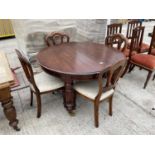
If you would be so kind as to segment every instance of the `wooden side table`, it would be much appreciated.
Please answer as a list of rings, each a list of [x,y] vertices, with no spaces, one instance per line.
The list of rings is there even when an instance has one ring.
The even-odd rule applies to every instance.
[[[9,121],[9,125],[13,127],[16,131],[18,131],[20,130],[17,125],[18,125],[18,120],[16,118],[16,111],[14,106],[13,105],[13,99],[11,95],[11,89],[10,91],[11,83],[12,85],[14,79],[13,78],[13,74],[12,76],[11,70],[9,66],[9,64],[7,60],[7,58],[5,54],[5,53],[0,51],[0,101],[2,104],[3,110],[6,117]]]

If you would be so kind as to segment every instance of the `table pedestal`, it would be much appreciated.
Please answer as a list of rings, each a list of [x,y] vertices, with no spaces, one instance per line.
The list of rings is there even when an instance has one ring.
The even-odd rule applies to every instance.
[[[64,96],[64,105],[67,110],[70,114],[71,114],[75,113],[72,111],[74,111],[76,107],[75,98],[75,93],[73,87],[73,82],[70,77],[66,77],[64,81],[65,81]]]
[[[17,125],[18,125],[18,120],[16,118],[16,111],[14,105],[13,107],[13,102],[12,97],[10,92],[10,88],[9,84],[6,84],[0,87],[0,101],[2,104],[3,110],[6,117],[9,121],[9,125],[15,129],[17,131],[19,131],[20,130]]]

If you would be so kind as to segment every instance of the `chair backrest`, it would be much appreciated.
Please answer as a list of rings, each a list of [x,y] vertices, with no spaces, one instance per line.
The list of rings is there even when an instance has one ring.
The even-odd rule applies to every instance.
[[[105,40],[105,45],[111,47],[115,48],[123,52],[124,52],[127,47],[128,42],[126,38],[121,34],[115,34],[111,36],[107,36]]]
[[[142,26],[142,22],[139,20],[131,20],[128,22],[127,29],[126,38],[129,39],[133,38],[132,37],[133,30],[137,27]]]
[[[155,26],[154,26],[152,35],[151,38],[152,36],[150,46],[149,48],[149,52],[147,53],[151,54],[152,49],[155,48]]]
[[[133,30],[132,37],[130,47],[130,52],[129,57],[130,59],[133,51],[137,51],[139,53],[141,49],[143,39],[144,33],[144,31],[145,27],[143,26],[139,26],[141,27],[137,27]]]
[[[70,39],[68,35],[63,33],[55,32],[54,32],[50,34],[45,37],[45,42],[46,42],[48,46],[59,45],[65,43],[69,43]]]
[[[15,49],[16,52],[18,57],[23,69],[27,79],[29,82],[33,87],[36,91],[39,91],[38,87],[37,87],[35,82],[34,77],[33,71],[30,63],[24,55],[23,52],[18,51],[20,50]]]
[[[108,90],[115,89],[117,82],[122,74],[124,70],[127,60],[125,59],[122,60],[108,68],[107,68],[106,72],[105,70],[101,71],[99,75],[98,80],[99,89],[98,94],[95,99],[95,100],[99,100],[103,92],[110,91]],[[106,82],[103,86],[103,75],[105,75],[106,73]]]
[[[107,36],[109,36],[123,32],[122,31],[122,23],[115,23],[113,24],[107,25]]]

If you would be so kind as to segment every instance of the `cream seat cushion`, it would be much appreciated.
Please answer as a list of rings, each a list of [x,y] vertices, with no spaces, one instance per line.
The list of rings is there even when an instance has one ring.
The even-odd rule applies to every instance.
[[[93,80],[93,81],[84,82],[83,80],[83,82],[79,82],[74,85],[74,89],[79,93],[93,100],[94,100],[98,93],[99,89],[98,82],[97,80]],[[100,101],[105,99],[106,98],[110,96],[114,93],[114,89],[112,89],[106,92],[102,93],[100,100]]]
[[[58,78],[48,74],[43,71],[43,72],[36,74],[34,76],[35,81],[37,86],[40,91],[40,92],[44,92],[57,89],[60,88],[64,86],[64,82],[62,81]],[[34,92],[35,90],[34,88],[31,83],[30,86],[31,87]]]

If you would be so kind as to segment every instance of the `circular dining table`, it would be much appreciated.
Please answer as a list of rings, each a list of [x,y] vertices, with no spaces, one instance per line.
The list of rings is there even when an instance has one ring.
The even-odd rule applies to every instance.
[[[65,84],[64,89],[64,105],[68,112],[71,112],[75,110],[76,106],[75,99],[75,95],[76,97],[73,87],[74,81],[81,80],[87,80],[97,78],[98,73],[103,70],[106,69],[116,63],[125,58],[124,54],[116,49],[107,47],[105,45],[91,42],[84,42],[80,43],[76,42],[72,42],[70,43],[66,43],[59,45],[55,46],[51,46],[44,49],[37,54],[37,58],[39,63],[43,70],[52,75],[59,77],[63,80]]]

